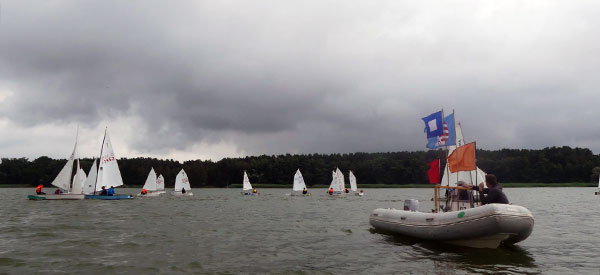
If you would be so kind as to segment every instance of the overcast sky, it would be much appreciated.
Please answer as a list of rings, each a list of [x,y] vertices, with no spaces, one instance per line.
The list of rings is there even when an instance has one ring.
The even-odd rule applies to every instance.
[[[376,152],[426,150],[421,118],[443,108],[447,114],[454,109],[467,141],[476,140],[479,149],[519,148],[538,149],[550,146],[586,147],[600,154],[600,1],[329,1],[325,0],[281,1],[108,1],[0,0],[0,157],[69,157],[79,124],[80,154],[85,157],[98,157],[105,127],[109,132],[117,157],[145,156],[180,160],[221,158],[263,154]]]

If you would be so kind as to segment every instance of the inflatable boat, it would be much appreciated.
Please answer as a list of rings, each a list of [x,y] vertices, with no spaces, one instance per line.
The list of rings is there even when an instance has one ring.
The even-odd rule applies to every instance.
[[[375,209],[371,214],[369,219],[372,226],[378,230],[384,231],[423,240],[443,242],[456,245],[478,248],[496,248],[502,244],[513,244],[524,240],[531,234],[534,224],[534,218],[529,210],[521,206],[505,204],[489,204],[481,206],[455,211],[436,213],[430,213],[384,208]]]

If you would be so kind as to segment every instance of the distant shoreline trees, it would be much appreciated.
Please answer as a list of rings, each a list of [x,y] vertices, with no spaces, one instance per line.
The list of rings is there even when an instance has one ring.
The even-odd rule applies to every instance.
[[[241,183],[244,169],[248,172],[251,182],[291,186],[296,169],[300,169],[308,186],[315,185],[328,185],[331,180],[331,171],[338,167],[347,175],[347,170],[353,170],[360,185],[379,184],[428,184],[427,176],[428,162],[441,157],[444,168],[444,151],[430,151],[371,153],[284,155],[267,156],[265,155],[240,158],[226,158],[216,162],[196,160],[183,162],[150,158],[121,158],[118,162],[125,185],[143,185],[151,166],[158,173],[164,175],[166,187],[173,187],[175,177],[181,168],[185,169],[193,187],[225,187],[229,185]],[[544,148],[540,150],[506,149],[493,151],[477,150],[477,165],[486,172],[496,174],[500,182],[529,183],[596,182],[600,171],[600,156],[585,148],[572,148],[565,146]],[[0,184],[25,184],[33,186],[40,184],[49,185],[66,162],[65,158],[57,160],[43,156],[31,161],[25,158],[2,159],[0,166]],[[93,159],[82,159],[82,168],[88,174]]]

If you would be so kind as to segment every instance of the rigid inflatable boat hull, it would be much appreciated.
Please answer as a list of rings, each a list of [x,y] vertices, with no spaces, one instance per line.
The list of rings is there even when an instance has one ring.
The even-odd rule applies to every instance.
[[[462,246],[475,247],[496,248],[502,243],[513,244],[526,239],[533,231],[534,220],[530,211],[521,206],[502,204],[490,204],[479,207],[458,211],[439,213],[431,213],[415,212],[393,209],[375,209],[370,216],[370,224],[377,229],[422,240],[441,241]]]

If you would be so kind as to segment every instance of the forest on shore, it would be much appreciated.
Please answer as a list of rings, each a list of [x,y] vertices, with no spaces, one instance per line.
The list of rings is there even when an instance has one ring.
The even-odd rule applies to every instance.
[[[247,171],[250,181],[254,184],[287,187],[291,186],[296,169],[300,169],[308,186],[318,185],[328,186],[331,180],[331,171],[338,167],[347,176],[350,169],[356,175],[359,186],[423,184],[428,184],[427,172],[429,161],[441,158],[443,168],[445,164],[445,150],[373,153],[278,155],[269,156],[265,155],[239,158],[227,158],[214,162],[210,160],[196,160],[181,162],[173,160],[149,158],[122,158],[117,160],[125,185],[142,186],[152,166],[158,174],[164,175],[166,187],[173,187],[176,174],[183,168],[188,175],[192,187],[223,187],[242,184],[243,171]],[[600,156],[585,148],[551,147],[538,150],[506,149],[491,151],[477,149],[477,166],[486,172],[496,174],[500,183],[588,183],[597,182],[600,171]],[[67,159],[53,159],[43,156],[33,160],[22,158],[3,158],[0,167],[0,185],[27,185],[34,186],[41,184],[48,186],[66,163]],[[88,174],[93,159],[81,159],[81,166]]]

